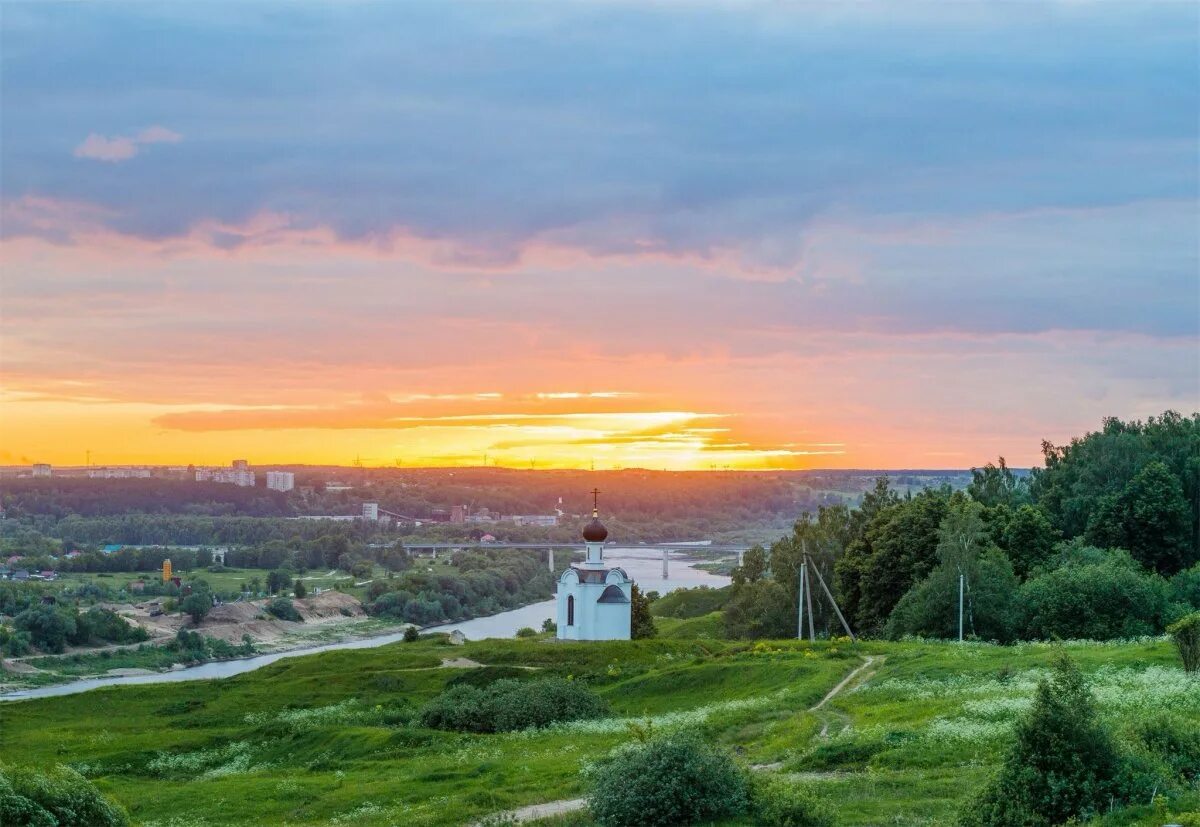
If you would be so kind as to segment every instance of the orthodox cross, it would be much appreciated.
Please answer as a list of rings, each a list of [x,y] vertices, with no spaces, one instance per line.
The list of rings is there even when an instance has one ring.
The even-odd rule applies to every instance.
[[[594,515],[598,515],[598,496],[600,492],[598,489],[594,489],[590,492],[593,496],[593,507]]]

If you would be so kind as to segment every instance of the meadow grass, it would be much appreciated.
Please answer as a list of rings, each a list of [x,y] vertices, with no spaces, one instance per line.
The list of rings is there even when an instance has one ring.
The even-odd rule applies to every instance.
[[[546,640],[484,640],[452,648],[439,639],[295,658],[229,680],[112,688],[66,697],[0,704],[0,751],[7,759],[33,764],[70,763],[128,808],[136,823],[150,825],[282,824],[445,825],[466,823],[497,811],[582,795],[578,769],[631,737],[629,725],[694,729],[731,748],[745,765],[782,763],[782,773],[818,773],[844,824],[946,824],[995,768],[1010,737],[1011,726],[1054,657],[1054,647],[905,643],[815,644],[787,641],[760,643],[663,637],[646,641],[564,645]],[[413,713],[463,670],[442,667],[442,659],[457,656],[492,665],[532,667],[542,673],[586,682],[610,702],[613,718],[560,724],[543,730],[491,735],[462,734],[424,729],[411,724]],[[1127,718],[1163,704],[1200,723],[1200,690],[1183,674],[1167,641],[1144,641],[1122,645],[1065,645],[1093,680],[1102,712]],[[815,714],[807,711],[866,656],[875,656],[877,666]],[[552,823],[588,824],[586,813]]]

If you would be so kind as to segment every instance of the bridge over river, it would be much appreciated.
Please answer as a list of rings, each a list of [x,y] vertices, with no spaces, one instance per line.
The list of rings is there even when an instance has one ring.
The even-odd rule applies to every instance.
[[[555,572],[554,555],[555,550],[569,551],[585,551],[585,545],[580,543],[526,542],[522,543],[498,542],[454,543],[437,543],[405,542],[405,548],[410,554],[427,555],[436,560],[438,552],[452,552],[461,550],[504,549],[545,551],[547,555],[548,569]],[[744,552],[752,546],[743,544],[706,544],[690,542],[627,545],[611,543],[605,548],[617,549],[661,550],[662,555],[663,577],[667,578],[671,552],[712,552],[736,555],[737,563],[742,564]]]

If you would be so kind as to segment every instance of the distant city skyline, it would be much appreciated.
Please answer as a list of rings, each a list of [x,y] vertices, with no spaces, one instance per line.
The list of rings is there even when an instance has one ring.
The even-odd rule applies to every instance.
[[[225,465],[236,455],[260,464],[497,465],[518,468],[969,468],[1004,455],[1014,467],[1040,464],[1040,440],[1063,443],[1115,415],[1125,419],[1200,408],[1199,6],[1185,3],[625,3],[198,4],[7,2],[0,25],[0,465],[137,464]]]

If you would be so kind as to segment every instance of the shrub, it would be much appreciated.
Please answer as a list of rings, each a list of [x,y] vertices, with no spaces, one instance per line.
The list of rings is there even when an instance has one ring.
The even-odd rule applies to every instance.
[[[17,629],[28,633],[33,646],[48,652],[60,653],[64,650],[67,640],[75,636],[77,629],[74,615],[48,605],[34,605],[23,611],[15,617],[14,624]]]
[[[430,701],[419,713],[419,720],[423,726],[447,730],[486,733],[512,731],[545,726],[561,721],[602,717],[608,713],[608,704],[583,684],[556,678],[546,678],[529,681],[506,679],[498,680],[482,688],[469,685],[453,685]]]
[[[502,679],[517,680],[532,680],[536,678],[536,672],[511,666],[483,666],[483,667],[464,669],[457,675],[447,682],[446,687],[465,685],[481,688],[492,684]]]
[[[193,623],[198,625],[211,610],[212,606],[212,599],[207,593],[201,592],[196,592],[189,595],[182,600],[179,605],[180,611],[188,615],[192,618]]]
[[[631,593],[631,639],[644,639],[653,638],[658,634],[651,611],[652,600],[634,583]]]
[[[894,746],[887,742],[883,736],[870,734],[862,734],[820,740],[801,757],[799,765],[808,770],[863,769],[874,756]]]
[[[1039,683],[1032,708],[1016,726],[1016,741],[1008,753],[997,777],[961,814],[960,824],[983,827],[1032,827],[1061,824],[1072,819],[1085,819],[1107,807],[1120,789],[1122,766],[1114,741],[1095,714],[1094,701],[1081,673],[1067,655],[1060,655],[1051,678]]]
[[[541,628],[542,632],[555,633],[557,632],[557,625],[552,619],[546,618],[543,622]]]
[[[141,642],[149,639],[149,635],[142,627],[131,624],[122,617],[111,610],[97,607],[93,607],[77,618],[77,624],[88,639],[118,643]]]
[[[1176,714],[1160,713],[1152,717],[1137,721],[1131,726],[1130,734],[1134,740],[1164,762],[1173,774],[1190,783],[1200,780],[1200,730],[1190,721]]]
[[[409,624],[405,629],[403,636],[403,641],[409,643],[416,642],[419,638],[419,632],[418,627]]]
[[[834,812],[828,802],[803,785],[791,784],[773,779],[752,786],[752,807],[758,824],[768,827],[831,827],[835,823]]]
[[[796,629],[796,615],[789,596],[783,586],[773,580],[764,579],[742,585],[726,605],[724,611],[724,621],[726,636],[732,639],[784,638],[795,637]]]
[[[520,627],[514,635],[519,638],[529,638],[536,637],[537,631],[530,627]]]
[[[307,594],[307,589],[301,580],[297,579],[293,587],[294,595],[297,599],[305,598]]]
[[[108,800],[86,779],[65,765],[48,770],[35,770],[31,768],[7,768],[0,764],[0,824],[36,827],[117,827],[129,824],[127,817],[121,808]]]
[[[693,735],[681,733],[655,738],[618,749],[607,757],[585,769],[589,805],[592,815],[598,823],[612,827],[631,825],[684,825],[742,814],[746,809],[748,801],[746,780],[729,755],[702,742]]]
[[[993,548],[980,556],[966,582],[964,632],[972,637],[1003,642],[1011,641],[1014,634],[1014,600],[1019,585],[1011,565],[1002,552]],[[907,635],[955,639],[958,633],[959,573],[953,566],[942,565],[903,596],[889,617],[884,630],[885,636],[895,640]]]
[[[1186,616],[1170,626],[1168,630],[1178,648],[1186,672],[1194,674],[1200,671],[1200,611]]]
[[[651,603],[651,613],[656,616],[689,619],[703,616],[724,608],[732,593],[732,588],[727,586],[717,589],[705,585],[696,588],[678,589],[665,595]]]
[[[1021,622],[1024,637],[1036,639],[1100,639],[1127,638],[1160,633],[1171,609],[1166,582],[1157,575],[1148,575],[1118,562],[1096,564],[1069,565],[1030,579],[1020,588],[1018,602],[1023,614]]]
[[[1172,600],[1196,610],[1200,610],[1200,562],[1190,568],[1182,571],[1173,576],[1170,581]]]
[[[270,601],[266,608],[268,613],[281,620],[303,622],[303,619],[294,607],[292,601],[285,597],[278,597]]]
[[[7,626],[0,626],[0,652],[9,657],[17,657],[27,654],[31,651],[31,638],[28,632],[11,629]]]

